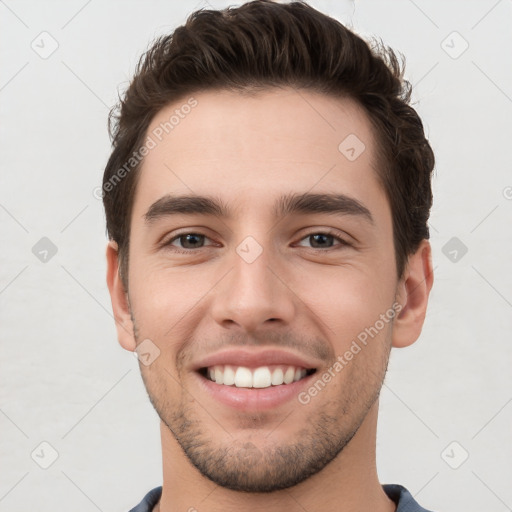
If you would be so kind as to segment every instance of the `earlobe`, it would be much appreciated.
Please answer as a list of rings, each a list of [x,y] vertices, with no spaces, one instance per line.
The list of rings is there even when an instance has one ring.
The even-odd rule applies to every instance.
[[[109,241],[106,251],[107,267],[107,284],[110,294],[118,338],[120,345],[127,350],[134,351],[136,347],[136,343],[134,335],[133,324],[131,317],[128,295],[122,282],[119,272],[119,260],[118,247],[116,241]]]
[[[401,348],[411,345],[419,338],[426,314],[429,296],[433,283],[433,274],[431,252],[431,247],[428,240],[423,240],[416,252],[409,257],[406,269],[403,276],[398,285],[396,297],[396,301],[402,306],[393,323],[392,346]]]

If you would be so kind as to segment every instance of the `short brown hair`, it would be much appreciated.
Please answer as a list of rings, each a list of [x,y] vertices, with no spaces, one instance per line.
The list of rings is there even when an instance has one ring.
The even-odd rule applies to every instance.
[[[374,40],[371,46],[336,20],[316,10],[302,1],[280,4],[267,0],[255,0],[236,8],[195,11],[174,33],[158,38],[139,61],[134,77],[119,104],[109,113],[109,128],[113,149],[105,169],[103,180],[103,202],[105,207],[108,237],[118,243],[121,275],[126,289],[131,215],[140,162],[130,160],[143,143],[151,121],[163,107],[193,93],[214,89],[248,92],[286,86],[318,92],[337,97],[350,97],[364,107],[376,135],[378,177],[391,206],[397,275],[402,276],[408,256],[416,250],[422,240],[429,238],[428,219],[432,203],[431,174],[434,167],[434,154],[425,136],[422,123],[416,111],[410,106],[411,84],[403,78],[404,58],[401,67],[393,50]],[[133,169],[125,166],[129,160]]]

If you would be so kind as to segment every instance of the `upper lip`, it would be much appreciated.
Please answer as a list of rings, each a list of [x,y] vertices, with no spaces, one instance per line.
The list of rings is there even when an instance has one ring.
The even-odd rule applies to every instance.
[[[252,368],[271,365],[286,365],[298,367],[302,367],[306,369],[315,369],[319,367],[318,361],[309,360],[297,354],[279,349],[267,349],[258,351],[243,349],[232,349],[223,350],[206,357],[195,364],[193,370],[220,365],[242,366]]]

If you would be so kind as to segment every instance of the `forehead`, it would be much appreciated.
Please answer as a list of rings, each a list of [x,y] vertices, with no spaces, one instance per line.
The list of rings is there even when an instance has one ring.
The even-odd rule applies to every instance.
[[[140,216],[143,209],[167,193],[180,194],[214,195],[223,198],[239,211],[251,207],[251,199],[260,205],[273,194],[279,195],[283,192],[324,192],[336,190],[360,199],[366,197],[372,203],[382,195],[375,170],[375,142],[370,122],[362,107],[350,99],[333,97],[309,91],[289,89],[274,89],[250,95],[226,91],[205,91],[181,99],[163,108],[152,121],[146,134],[152,148],[144,158],[138,182],[133,213]]]

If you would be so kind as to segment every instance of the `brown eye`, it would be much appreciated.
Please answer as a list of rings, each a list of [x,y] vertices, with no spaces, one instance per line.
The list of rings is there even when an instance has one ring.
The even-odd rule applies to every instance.
[[[317,248],[332,247],[334,240],[334,236],[322,233],[317,234],[309,235],[309,241],[313,248]]]
[[[187,234],[178,236],[175,240],[179,240],[182,248],[188,249],[192,249],[197,248],[203,246],[205,237],[202,235],[194,233]]]
[[[205,244],[205,240],[209,240],[207,236],[199,233],[189,232],[179,234],[173,237],[163,244],[164,247],[180,253],[192,252],[196,249],[201,249],[209,245],[214,245],[212,244]]]
[[[310,248],[317,250],[330,249],[341,246],[346,246],[350,245],[345,240],[338,236],[332,233],[328,232],[316,232],[308,235],[301,240],[301,242],[307,241]],[[305,246],[301,243],[298,245]]]

